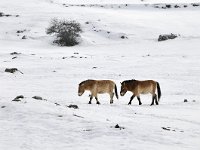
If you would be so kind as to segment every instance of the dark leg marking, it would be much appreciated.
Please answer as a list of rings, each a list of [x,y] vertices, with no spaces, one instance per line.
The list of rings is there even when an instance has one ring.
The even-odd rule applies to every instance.
[[[129,105],[131,105],[132,100],[134,99],[135,95],[132,95],[128,104]]]
[[[92,94],[91,96],[90,94],[90,100],[88,104],[91,104],[91,102],[93,98]]]
[[[141,101],[139,96],[137,96],[138,102],[139,100],[139,105],[142,105]]]
[[[154,100],[155,96],[153,94],[152,97],[152,101],[151,106],[154,105]]]
[[[95,97],[96,100],[96,104],[100,104],[100,102],[99,102],[97,97]]]

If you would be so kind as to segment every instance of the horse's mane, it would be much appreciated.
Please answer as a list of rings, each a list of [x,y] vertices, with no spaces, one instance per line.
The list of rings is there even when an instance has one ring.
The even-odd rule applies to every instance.
[[[129,83],[137,80],[133,79],[131,80],[126,80],[122,82]]]
[[[83,81],[78,85],[84,84],[90,81],[93,81],[90,79]]]

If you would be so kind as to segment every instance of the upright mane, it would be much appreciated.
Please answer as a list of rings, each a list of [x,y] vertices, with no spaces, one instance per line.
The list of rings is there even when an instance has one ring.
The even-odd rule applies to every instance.
[[[87,80],[83,81],[78,85],[80,85],[84,84],[90,81],[94,81],[90,79]]]
[[[132,83],[132,82],[137,80],[133,79],[131,80],[126,80],[122,82],[128,83]]]

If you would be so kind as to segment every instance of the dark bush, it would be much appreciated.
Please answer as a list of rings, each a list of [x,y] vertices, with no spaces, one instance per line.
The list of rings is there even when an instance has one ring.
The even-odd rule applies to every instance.
[[[82,32],[81,25],[75,21],[60,20],[54,19],[53,19],[50,24],[50,26],[46,31],[47,34],[55,34],[56,36],[56,40],[55,38],[54,43],[56,43],[61,46],[73,46],[79,44],[80,33]]]

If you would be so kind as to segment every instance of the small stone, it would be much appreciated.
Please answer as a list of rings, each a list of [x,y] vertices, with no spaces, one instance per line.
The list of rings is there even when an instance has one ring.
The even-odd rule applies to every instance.
[[[14,99],[11,101],[15,101],[18,102],[22,100],[18,99]]]
[[[1,106],[1,108],[5,108],[7,106]]]
[[[184,102],[188,102],[188,100],[186,99],[184,99]]]
[[[38,100],[43,100],[43,98],[39,96],[34,96],[31,98]]]
[[[191,101],[194,102],[196,102],[196,100]]]
[[[121,129],[125,129],[126,128],[119,126],[118,124],[113,127],[115,128],[119,128],[121,131]]]
[[[119,128],[121,127],[117,124],[116,126],[115,124],[115,128]]]
[[[16,68],[7,68],[6,67],[5,72],[14,73],[19,70]]]
[[[17,57],[16,56],[11,59],[16,59]]]
[[[27,36],[24,35],[22,38],[23,39],[27,39]]]
[[[77,105],[69,104],[71,105],[67,106],[69,108],[79,109]]]
[[[61,105],[57,103],[53,103],[57,106],[59,106]]]
[[[18,55],[22,54],[17,52],[14,52],[10,53],[10,55]]]
[[[23,99],[25,97],[22,95],[17,96],[15,99],[21,99],[19,98]]]

